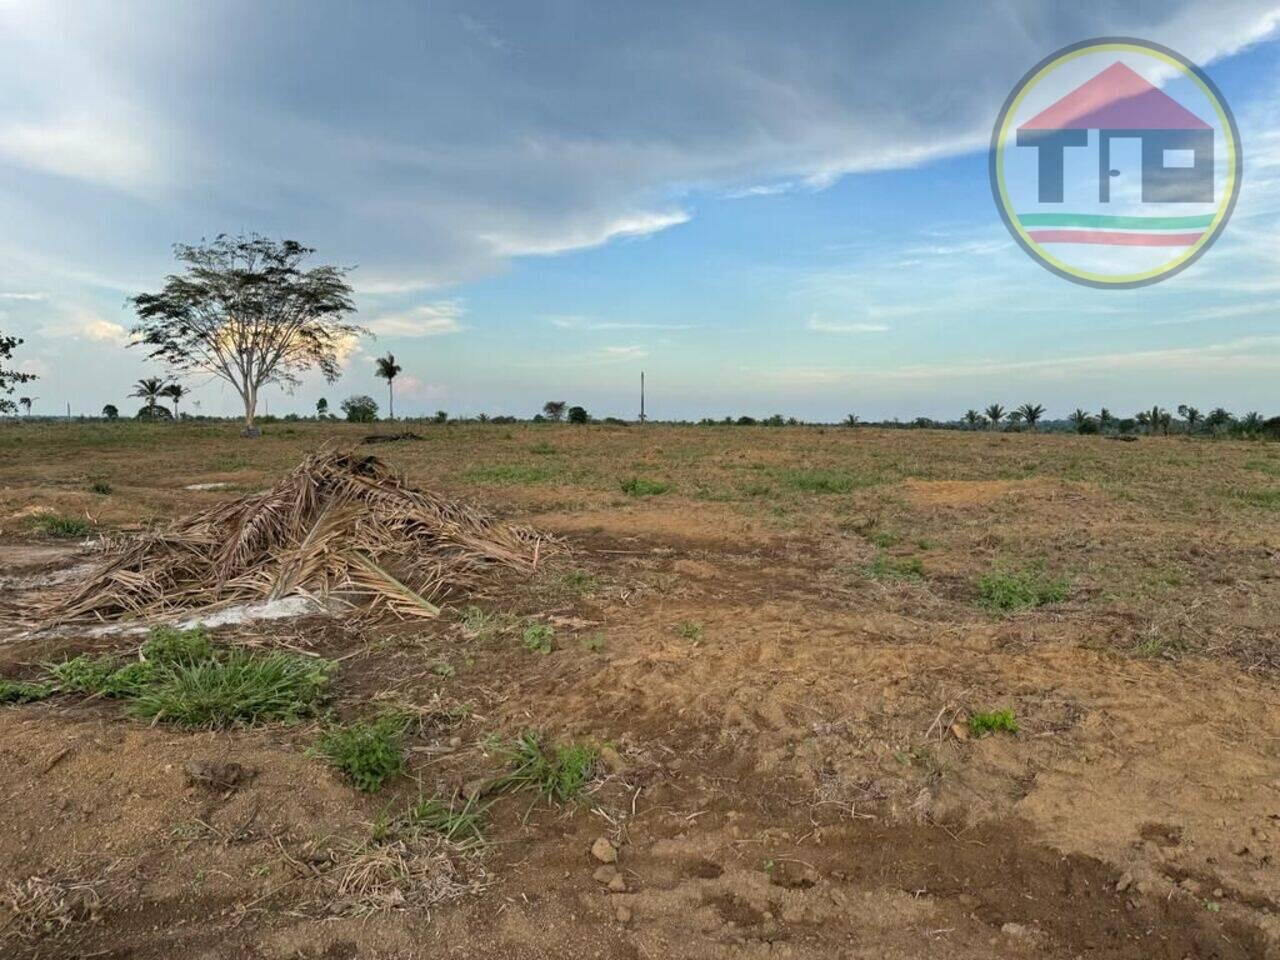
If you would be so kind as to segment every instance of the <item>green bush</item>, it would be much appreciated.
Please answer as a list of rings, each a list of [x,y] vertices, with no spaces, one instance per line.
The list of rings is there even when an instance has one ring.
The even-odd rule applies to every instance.
[[[1069,595],[1069,589],[1065,580],[1048,577],[1039,569],[1030,569],[1017,572],[994,571],[983,576],[978,583],[980,604],[990,609],[1005,611],[1016,611],[1064,601]]]
[[[403,771],[405,764],[403,737],[409,721],[403,714],[389,713],[370,721],[356,721],[348,725],[335,727],[327,732],[313,750],[314,754],[324,758],[343,773],[356,789],[367,793],[376,792],[387,779]]]
[[[596,775],[600,752],[594,747],[584,743],[570,742],[553,746],[546,743],[538,732],[527,731],[504,751],[512,769],[506,774],[491,783],[492,789],[525,788],[535,789],[552,801],[563,803],[575,800]]]
[[[87,536],[94,530],[92,526],[88,521],[78,518],[53,515],[47,515],[36,518],[36,527],[49,536],[61,538],[79,538]]]
[[[522,633],[522,643],[527,650],[545,655],[552,651],[554,634],[553,628],[546,624],[535,623],[527,625]]]

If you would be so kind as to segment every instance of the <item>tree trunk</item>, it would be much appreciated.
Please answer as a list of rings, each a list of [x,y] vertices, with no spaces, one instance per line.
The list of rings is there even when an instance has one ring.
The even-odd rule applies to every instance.
[[[241,432],[241,437],[257,437],[261,435],[261,431],[254,425],[254,418],[256,410],[256,389],[252,387],[246,387],[242,393],[245,409],[245,425]]]
[[[394,409],[393,386],[393,381],[388,378],[389,404],[389,419],[394,420]]]

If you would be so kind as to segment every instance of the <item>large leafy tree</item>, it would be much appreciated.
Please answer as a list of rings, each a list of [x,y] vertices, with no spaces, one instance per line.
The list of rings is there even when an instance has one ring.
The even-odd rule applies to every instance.
[[[543,407],[543,414],[548,419],[555,422],[559,422],[563,419],[567,405],[566,401],[547,401]]]
[[[384,356],[376,359],[376,376],[386,380],[388,384],[389,411],[388,415],[389,419],[394,419],[394,407],[393,382],[396,376],[402,371],[402,367],[396,362],[394,355],[389,352]]]
[[[259,392],[266,384],[296,385],[303,370],[318,369],[330,383],[340,377],[340,355],[353,339],[367,332],[349,320],[355,309],[345,270],[329,265],[306,268],[305,263],[315,251],[293,240],[276,241],[256,235],[232,237],[225,235],[199,245],[176,245],[175,256],[185,269],[169,276],[160,292],[140,294],[132,300],[140,322],[133,328],[134,343],[151,348],[150,357],[162,360],[179,372],[204,371],[229,382],[243,400],[246,432],[253,432]]]
[[[11,369],[4,369],[3,362],[11,359],[14,349],[23,343],[22,339],[0,333],[0,415],[13,413],[17,410],[13,402],[6,398],[13,393],[14,386],[36,380],[36,375]]]

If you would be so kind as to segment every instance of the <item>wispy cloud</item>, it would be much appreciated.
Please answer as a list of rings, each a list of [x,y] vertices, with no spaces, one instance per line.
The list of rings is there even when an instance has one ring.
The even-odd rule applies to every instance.
[[[411,338],[430,337],[456,333],[465,329],[459,319],[466,312],[460,300],[446,300],[422,305],[400,312],[383,314],[372,319],[366,325],[376,334],[391,337]]]
[[[695,325],[673,323],[626,321],[601,321],[587,316],[568,314],[554,314],[543,317],[551,324],[562,329],[571,329],[599,331],[645,330],[660,331],[675,331],[695,329]]]

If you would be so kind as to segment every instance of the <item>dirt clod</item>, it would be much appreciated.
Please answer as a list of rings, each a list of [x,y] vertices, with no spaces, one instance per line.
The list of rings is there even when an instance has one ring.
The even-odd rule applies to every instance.
[[[618,858],[618,852],[616,847],[607,837],[599,837],[593,843],[590,850],[592,856],[597,860],[605,864],[612,864],[617,862]]]

